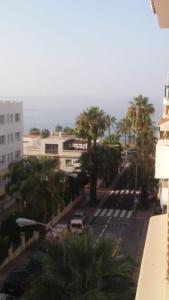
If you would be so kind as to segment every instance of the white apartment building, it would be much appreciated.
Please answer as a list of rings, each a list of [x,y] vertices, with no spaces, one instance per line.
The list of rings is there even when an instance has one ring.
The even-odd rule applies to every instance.
[[[10,163],[19,160],[23,157],[23,148],[22,144],[23,132],[23,109],[22,102],[6,101],[0,101],[0,200],[5,198],[5,188],[6,176],[8,172],[8,167]]]
[[[169,300],[169,77],[166,83],[163,104],[163,116],[159,121],[160,134],[156,149],[155,173],[155,177],[159,179],[160,183],[160,201],[163,208],[163,211],[167,213],[158,216],[154,216],[150,219],[141,266],[136,295],[136,300]],[[151,0],[154,13],[157,14],[158,21],[161,28],[169,28],[169,0]]]
[[[78,161],[81,155],[87,148],[87,142],[82,139],[75,138],[74,136],[66,136],[61,133],[57,135],[52,135],[46,138],[42,138],[37,135],[28,134],[23,137],[23,154],[25,158],[31,156],[44,156],[51,157],[58,160],[58,168],[66,172],[71,173],[76,171],[76,169],[79,165]]]

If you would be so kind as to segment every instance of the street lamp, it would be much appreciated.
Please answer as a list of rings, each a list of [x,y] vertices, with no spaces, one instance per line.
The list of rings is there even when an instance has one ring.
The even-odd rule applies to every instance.
[[[16,222],[19,227],[30,226],[40,225],[42,226],[49,227],[47,224],[38,222],[34,220],[30,219],[22,218],[18,218],[17,217]]]

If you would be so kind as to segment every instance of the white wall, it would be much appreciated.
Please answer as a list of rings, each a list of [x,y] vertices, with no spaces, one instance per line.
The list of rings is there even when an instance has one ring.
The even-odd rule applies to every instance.
[[[20,102],[0,101],[0,116],[5,114],[5,122],[4,124],[0,124],[0,136],[6,135],[5,136],[5,142],[4,144],[0,144],[0,157],[4,155],[5,155],[5,162],[4,164],[0,164],[0,170],[6,169],[8,166],[10,162],[15,160],[15,155],[16,151],[20,151],[20,158],[24,157],[23,156],[23,148],[22,144],[23,132],[23,107],[22,102]],[[15,133],[16,133],[19,132],[20,134],[20,138],[17,142],[15,138]],[[20,115],[20,119],[17,123],[15,120],[15,114],[19,114]],[[13,135],[13,140],[11,140],[11,135]],[[11,153],[13,153],[13,160],[12,158]]]
[[[168,179],[169,177],[169,140],[158,140],[158,142],[156,146],[156,152],[155,169],[155,178],[162,179]]]

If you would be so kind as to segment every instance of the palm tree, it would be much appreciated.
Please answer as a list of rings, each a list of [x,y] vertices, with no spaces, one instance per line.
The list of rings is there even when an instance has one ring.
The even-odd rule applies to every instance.
[[[39,258],[40,274],[36,275],[31,287],[28,299],[33,300],[48,300],[67,300],[86,300],[119,299],[128,299],[118,297],[128,291],[133,294],[133,284],[131,280],[132,264],[125,257],[112,257],[112,251],[114,246],[112,241],[108,238],[102,239],[97,243],[93,243],[93,238],[89,230],[80,237],[78,236],[69,235],[64,239],[59,242],[47,243],[45,247],[48,251],[40,255]],[[119,284],[118,288],[113,285],[108,285],[106,280],[110,278],[122,278],[126,283],[125,289]]]
[[[61,196],[59,190],[59,181],[62,177],[60,173],[55,173],[56,162],[55,160],[46,158],[47,157],[33,158],[31,157],[25,160],[15,163],[10,166],[9,173],[9,181],[6,188],[9,195],[16,195],[20,200],[22,207],[26,209],[30,214],[31,218],[34,218],[38,220],[42,220],[46,222],[48,217],[50,217],[62,202]]]
[[[136,134],[137,142],[140,137],[140,139],[142,144],[144,144],[144,140],[143,142],[144,136],[144,131],[148,129],[147,128],[151,127],[152,122],[151,120],[151,116],[154,112],[154,108],[152,104],[150,103],[148,98],[141,95],[137,96],[139,97],[135,97],[133,101],[131,101],[128,110],[128,115],[130,119],[131,123],[131,125]]]
[[[92,141],[93,141],[93,146],[96,147],[96,142],[98,138],[99,137],[103,135],[107,125],[106,124],[106,116],[103,110],[102,110],[98,107],[90,107],[82,112],[77,118],[76,121],[76,132],[77,136],[84,138],[86,138],[88,142],[88,150],[89,148],[90,150]]]
[[[116,123],[116,118],[115,117],[108,114],[107,116],[106,114],[106,125],[108,132],[109,137],[111,135],[111,131],[112,127],[114,127]]]
[[[94,148],[92,148],[86,152],[82,153],[82,154],[79,160],[80,165],[80,169],[82,173],[84,173],[88,176],[90,185],[90,195],[91,201],[95,203],[96,201],[96,196],[97,182],[98,178],[103,176],[104,166],[105,157],[105,153],[103,147],[97,146]]]
[[[129,117],[127,116],[126,116],[120,120],[117,125],[117,131],[120,135],[124,136],[125,142],[125,147],[126,149],[127,139],[128,137],[128,141],[130,145],[131,139],[131,122]]]
[[[139,172],[139,180],[142,192],[142,198],[144,206],[148,205],[147,204],[147,191],[150,179],[153,175],[154,157],[155,148],[154,141],[153,124],[150,116],[154,113],[154,106],[150,103],[148,98],[141,95],[137,97],[130,103],[128,111],[128,115],[131,121],[131,125],[135,133],[136,137],[137,159],[138,168]]]

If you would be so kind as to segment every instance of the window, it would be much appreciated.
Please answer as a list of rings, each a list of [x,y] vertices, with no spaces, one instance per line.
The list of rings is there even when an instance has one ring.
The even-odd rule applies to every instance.
[[[8,134],[7,139],[8,145],[10,142],[10,134]]]
[[[1,113],[0,118],[0,124],[5,124],[5,115],[4,114],[2,115]]]
[[[6,144],[5,143],[5,135],[1,135],[0,138],[0,145]]]
[[[13,141],[13,133],[11,133],[11,144]]]
[[[45,153],[52,154],[58,154],[58,145],[56,144],[45,144]]]
[[[20,139],[20,132],[16,132],[15,135],[15,141],[19,141]]]
[[[11,123],[13,123],[13,114],[10,115]]]
[[[0,165],[6,164],[5,163],[5,155],[0,155]]]
[[[8,113],[7,115],[7,123],[11,122],[10,121],[10,117]]]
[[[15,152],[15,160],[21,159],[20,158],[20,151],[19,150]]]
[[[11,153],[11,161],[15,160],[14,159],[14,156],[12,151]]]
[[[66,159],[65,164],[67,166],[73,166],[72,161],[71,159]]]
[[[15,115],[15,122],[20,122],[20,115],[21,114],[17,113]]]
[[[8,154],[7,160],[8,158],[8,163],[10,163],[10,154]]]

